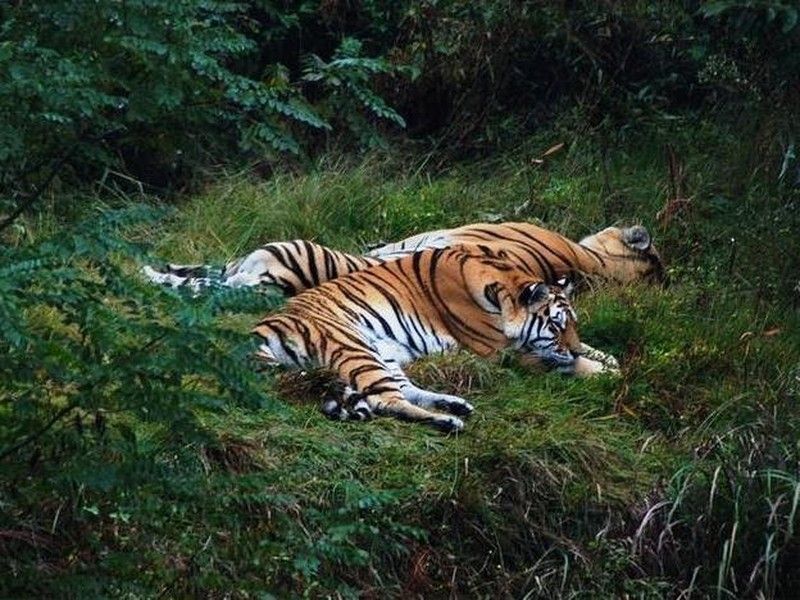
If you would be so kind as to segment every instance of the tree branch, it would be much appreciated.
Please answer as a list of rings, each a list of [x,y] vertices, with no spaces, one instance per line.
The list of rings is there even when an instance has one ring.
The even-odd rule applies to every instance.
[[[43,427],[34,433],[24,438],[17,443],[3,450],[0,454],[0,462],[20,449],[31,443],[40,437],[55,425],[59,421],[77,407],[75,404],[69,404],[56,413]]]
[[[21,201],[14,211],[0,223],[0,233],[8,227],[24,212],[33,206],[39,199],[61,169],[74,152],[77,146],[76,144],[56,162],[43,184],[39,186],[33,194],[25,200]]]

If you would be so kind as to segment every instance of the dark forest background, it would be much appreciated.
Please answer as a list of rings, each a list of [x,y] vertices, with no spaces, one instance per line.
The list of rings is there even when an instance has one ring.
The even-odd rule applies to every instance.
[[[759,120],[762,130],[753,150],[762,160],[785,154],[793,139],[793,109],[797,104],[798,7],[783,2],[455,2],[310,1],[306,2],[124,1],[55,1],[49,2],[9,2],[2,6],[0,163],[6,202],[22,201],[58,167],[61,185],[84,185],[115,169],[161,191],[180,189],[204,166],[255,161],[267,170],[284,161],[305,164],[324,151],[374,147],[389,138],[409,139],[459,158],[481,156],[514,143],[566,111],[578,111],[584,128],[604,127],[617,134],[678,111],[713,112],[735,119]]]

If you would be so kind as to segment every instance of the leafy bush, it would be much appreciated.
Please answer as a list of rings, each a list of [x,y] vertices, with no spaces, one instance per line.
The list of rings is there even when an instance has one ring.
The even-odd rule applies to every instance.
[[[194,166],[245,157],[268,161],[329,146],[331,132],[341,127],[363,147],[381,143],[375,124],[408,125],[413,136],[437,136],[436,147],[464,153],[491,149],[541,125],[565,106],[578,106],[583,125],[630,129],[636,121],[679,110],[755,106],[765,97],[778,105],[784,155],[794,140],[789,108],[798,102],[792,80],[800,60],[796,8],[780,2],[640,3],[545,5],[531,1],[494,0],[478,3],[454,1],[337,3],[320,0],[284,5],[256,0],[240,3],[198,0],[177,3],[56,0],[48,3],[13,2],[0,5],[0,112],[0,188],[14,190],[20,199],[47,176],[50,166],[67,156],[60,180],[78,182],[120,172],[163,186],[180,184]]]
[[[347,109],[344,118],[356,119],[363,106],[377,119],[385,118],[402,125],[402,120],[369,87],[375,75],[394,73],[394,68],[384,60],[363,58],[357,41],[345,39],[331,62],[315,57],[315,67],[307,69],[306,79],[317,78],[324,82],[313,106],[305,96],[302,81],[281,63],[282,56],[272,56],[253,66],[246,63],[258,49],[254,39],[260,28],[283,35],[287,27],[269,20],[261,24],[248,16],[249,4],[202,0],[169,3],[139,0],[122,3],[106,0],[90,3],[72,0],[59,0],[44,3],[14,2],[0,5],[0,112],[4,115],[0,127],[0,189],[12,189],[23,195],[30,184],[40,182],[53,162],[66,155],[70,156],[61,178],[70,173],[77,179],[100,176],[103,167],[129,171],[151,183],[166,184],[180,175],[181,168],[215,146],[219,156],[238,140],[242,149],[268,155],[275,152],[301,153],[298,132],[330,130],[331,124],[322,116],[330,89],[334,91],[332,109]],[[372,125],[361,119],[359,132]]]
[[[264,407],[268,402],[246,358],[253,346],[247,336],[217,324],[216,315],[231,308],[255,310],[276,304],[276,299],[232,289],[195,301],[145,285],[136,274],[129,274],[119,256],[142,256],[141,248],[121,237],[121,229],[155,219],[161,212],[141,205],[126,209],[105,211],[71,230],[25,248],[0,247],[0,355],[0,458],[4,475],[0,489],[3,510],[0,519],[0,553],[10,573],[31,568],[41,540],[52,538],[41,528],[41,509],[72,497],[71,505],[58,509],[69,535],[76,535],[99,505],[125,505],[126,490],[153,484],[155,474],[172,470],[165,454],[146,451],[154,443],[176,453],[184,444],[213,443],[215,436],[209,435],[199,419],[204,412],[222,410],[229,406]],[[118,518],[127,520],[131,509],[119,510]],[[4,576],[4,585],[15,585]]]

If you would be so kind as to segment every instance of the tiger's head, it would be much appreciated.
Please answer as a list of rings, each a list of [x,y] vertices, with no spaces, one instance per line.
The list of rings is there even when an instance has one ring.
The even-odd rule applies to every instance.
[[[605,259],[609,277],[621,283],[627,283],[635,281],[644,281],[650,283],[666,283],[666,273],[664,265],[658,252],[652,243],[650,235],[646,228],[639,225],[623,228],[609,227],[582,239],[579,244],[595,252]]]
[[[451,309],[460,315],[460,321],[469,324],[462,329],[479,328],[492,352],[511,347],[519,351],[526,362],[569,372],[579,355],[581,344],[577,331],[577,318],[569,298],[574,287],[562,279],[557,285],[550,285],[521,269],[508,259],[505,251],[486,245],[466,245],[441,251],[452,258],[453,271],[460,275],[444,281],[454,283],[446,289],[441,285]],[[471,301],[455,303],[459,290],[465,290]],[[480,354],[490,354],[474,346],[473,350]]]
[[[570,371],[580,355],[581,344],[577,328],[577,316],[569,299],[572,286],[560,287],[534,281],[525,283],[516,291],[516,298],[512,305],[505,308],[505,332],[513,347],[520,351],[526,362],[539,364],[562,371]]]

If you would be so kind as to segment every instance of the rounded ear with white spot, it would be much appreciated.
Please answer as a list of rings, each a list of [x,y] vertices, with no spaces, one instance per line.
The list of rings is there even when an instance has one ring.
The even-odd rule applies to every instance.
[[[566,277],[562,277],[557,280],[557,285],[561,288],[562,292],[567,299],[571,299],[575,291],[576,287],[574,281]]]
[[[484,297],[493,307],[500,308],[500,303],[498,297],[498,283],[492,283],[485,286],[483,291]]]
[[[535,282],[524,285],[519,295],[519,301],[522,306],[530,306],[542,302],[549,296],[550,290],[546,284],[541,282]]]
[[[649,249],[651,245],[651,237],[647,229],[638,225],[622,229],[622,238],[625,244],[633,248],[641,251],[645,251]]]

